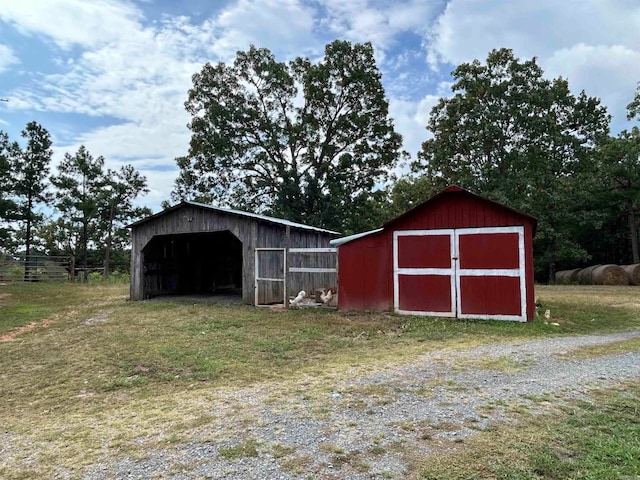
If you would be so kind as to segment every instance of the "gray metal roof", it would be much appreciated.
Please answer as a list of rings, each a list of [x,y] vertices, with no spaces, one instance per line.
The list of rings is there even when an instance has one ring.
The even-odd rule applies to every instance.
[[[184,201],[180,203],[129,225],[128,227],[133,227],[157,217],[165,213],[176,209],[184,205],[189,205],[201,208],[249,218],[253,218],[259,220],[291,227],[299,229],[309,230],[336,235],[340,235],[340,232],[337,232],[290,221],[283,219],[227,208],[214,206],[192,201]]]
[[[377,233],[383,230],[383,228],[376,229],[348,236],[335,239],[329,242],[331,246],[336,247],[341,245],[363,237]]]

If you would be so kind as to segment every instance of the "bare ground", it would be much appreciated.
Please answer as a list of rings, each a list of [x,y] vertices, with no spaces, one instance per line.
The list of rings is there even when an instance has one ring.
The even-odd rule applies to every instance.
[[[616,334],[567,337],[482,346],[462,351],[443,350],[419,357],[411,363],[370,370],[355,365],[348,371],[328,371],[317,377],[308,376],[282,384],[270,383],[235,391],[202,395],[202,410],[211,414],[211,422],[191,430],[188,441],[169,448],[150,451],[145,458],[114,458],[85,470],[84,479],[130,478],[321,479],[375,479],[412,477],[411,459],[462,447],[466,438],[510,419],[515,404],[534,412],[544,410],[550,402],[584,396],[589,390],[627,381],[640,381],[640,352],[633,349],[627,353],[578,358],[571,353],[589,347],[640,338],[640,330]]]

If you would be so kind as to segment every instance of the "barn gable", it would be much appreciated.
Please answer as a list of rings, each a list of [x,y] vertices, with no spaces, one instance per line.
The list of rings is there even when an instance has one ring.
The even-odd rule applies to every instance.
[[[168,294],[212,294],[217,292],[236,293],[244,303],[255,304],[257,299],[264,303],[281,302],[285,294],[283,282],[261,282],[257,288],[255,265],[260,259],[260,276],[266,278],[284,275],[284,250],[288,248],[327,248],[330,240],[338,236],[337,232],[266,216],[235,210],[215,207],[194,202],[183,202],[130,225],[132,232],[131,282],[130,293],[132,301]],[[294,278],[288,285],[294,291],[297,287]],[[305,279],[298,275],[298,280],[304,284]]]
[[[464,318],[492,318],[523,321],[532,318],[534,309],[532,240],[537,220],[531,216],[457,187],[449,187],[423,203],[384,224],[381,229],[332,241],[339,251],[339,308],[361,310],[393,310],[399,313]]]
[[[448,228],[461,228],[495,226],[521,225],[524,218],[535,227],[536,219],[532,216],[456,186],[450,186],[412,209],[387,222],[383,228],[401,228],[406,229],[415,228],[419,229]]]

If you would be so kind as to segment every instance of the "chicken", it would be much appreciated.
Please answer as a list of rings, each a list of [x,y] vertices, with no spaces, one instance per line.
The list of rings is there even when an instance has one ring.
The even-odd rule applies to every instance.
[[[544,314],[544,316],[547,321],[550,320],[551,316],[550,310],[546,310]]]
[[[291,306],[298,306],[306,296],[306,292],[303,290],[302,289],[294,299],[290,299],[290,302]]]
[[[329,305],[331,301],[333,298],[333,293],[334,293],[332,288],[330,288],[325,292],[324,288],[321,293],[320,297],[323,303],[323,305]]]

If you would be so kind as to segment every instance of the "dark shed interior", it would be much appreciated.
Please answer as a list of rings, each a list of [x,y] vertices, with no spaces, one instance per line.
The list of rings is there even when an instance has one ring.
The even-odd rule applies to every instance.
[[[223,231],[159,235],[153,237],[143,249],[144,298],[150,298],[162,295],[214,295],[218,294],[242,296],[242,279],[243,265],[242,242],[228,230]]]

